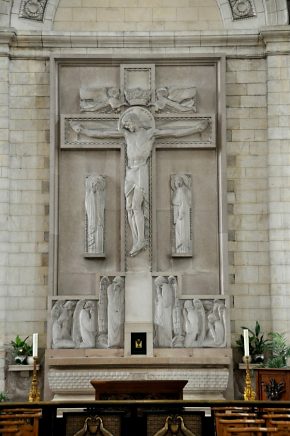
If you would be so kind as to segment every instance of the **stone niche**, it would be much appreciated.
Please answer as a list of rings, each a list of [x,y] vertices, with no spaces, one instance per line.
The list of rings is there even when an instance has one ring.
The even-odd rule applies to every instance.
[[[124,58],[53,58],[51,64],[52,100],[54,104],[54,120],[51,124],[51,207],[50,286],[45,384],[46,398],[94,397],[90,379],[111,380],[187,379],[184,398],[223,398],[230,385],[232,356],[229,344],[229,303],[227,293],[227,263],[224,178],[223,122],[224,106],[224,60],[218,56],[193,58],[181,57],[140,59]]]

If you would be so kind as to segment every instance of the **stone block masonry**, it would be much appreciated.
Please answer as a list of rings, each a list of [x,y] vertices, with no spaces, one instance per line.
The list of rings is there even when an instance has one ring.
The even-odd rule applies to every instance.
[[[265,59],[232,59],[227,61],[227,148],[228,200],[230,271],[230,293],[233,297],[233,307],[231,311],[232,325],[237,335],[241,333],[240,326],[245,325],[254,326],[255,320],[259,320],[266,331],[271,329],[270,271],[269,266],[268,239],[268,219],[267,170],[268,160],[267,137],[267,94],[266,87],[267,67]]]
[[[9,135],[10,168],[9,203],[9,237],[7,253],[6,294],[6,309],[5,313],[6,337],[7,342],[18,334],[25,336],[37,331],[40,335],[40,346],[46,344],[44,338],[46,318],[47,284],[48,269],[47,262],[48,244],[46,240],[48,229],[49,179],[49,64],[46,60],[24,59],[12,59],[9,66],[9,104],[10,108],[9,117],[10,130]]]

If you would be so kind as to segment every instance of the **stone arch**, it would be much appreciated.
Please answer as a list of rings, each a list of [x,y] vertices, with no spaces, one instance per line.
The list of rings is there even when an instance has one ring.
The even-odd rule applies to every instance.
[[[224,23],[224,27],[228,29],[249,28],[249,29],[262,27],[268,25],[283,25],[288,24],[288,15],[287,0],[235,0],[216,0]],[[252,3],[254,12],[253,16],[247,16],[246,13],[244,19],[241,15],[240,19],[234,19],[232,5],[239,4]]]
[[[215,0],[220,11],[225,29],[254,28],[258,28],[267,25],[283,25],[288,24],[289,20],[287,0]],[[4,26],[10,26],[20,30],[36,30],[45,31],[52,30],[55,15],[58,7],[61,0],[38,0],[40,4],[44,7],[43,20],[36,19],[32,16],[23,17],[23,4],[38,3],[33,0],[11,0],[4,3],[5,8],[0,16],[0,24]],[[252,3],[255,11],[255,15],[251,17],[247,17],[233,20],[233,14],[231,5],[235,5],[237,3]]]

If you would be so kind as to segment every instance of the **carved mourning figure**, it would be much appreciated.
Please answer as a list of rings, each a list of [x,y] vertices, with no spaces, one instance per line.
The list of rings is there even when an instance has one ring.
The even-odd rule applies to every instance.
[[[96,302],[91,300],[80,300],[77,304],[74,312],[73,321],[73,339],[77,348],[93,348],[96,346],[97,326],[97,311]]]
[[[178,112],[186,112],[191,111],[196,112],[196,96],[197,92],[195,87],[183,88],[167,87],[163,87],[156,90],[156,101],[154,104],[156,111],[171,109]]]
[[[123,105],[120,99],[120,90],[115,87],[86,87],[84,86],[80,88],[80,108],[81,112],[95,112],[99,111],[103,112],[107,110],[118,112]]]
[[[123,346],[124,336],[124,319],[125,315],[124,298],[124,281],[122,277],[116,276],[111,284],[107,287],[108,305],[108,348],[119,348]]]
[[[167,278],[162,276],[158,276],[154,282],[156,290],[155,311],[154,319],[155,335],[154,341],[156,346],[163,347],[172,347],[173,333],[173,321],[174,295],[174,291],[171,284],[169,283]]]
[[[226,346],[226,338],[225,331],[226,333],[225,311],[225,306],[223,301],[219,300],[214,300],[212,311],[208,315],[208,335],[207,337],[208,341],[208,345],[217,346]],[[212,343],[213,340],[213,345]]]
[[[108,300],[107,289],[111,282],[107,276],[103,276],[100,281],[100,289],[98,307],[98,329],[99,333],[98,338],[98,346],[101,348],[107,348],[108,344]]]
[[[72,129],[79,134],[98,138],[115,137],[124,137],[126,144],[126,155],[127,159],[124,191],[126,199],[126,206],[128,221],[132,236],[132,247],[129,255],[134,256],[147,247],[149,242],[149,237],[145,231],[145,221],[148,221],[149,201],[149,174],[148,161],[151,153],[155,138],[168,137],[168,136],[179,137],[185,136],[204,131],[208,125],[208,121],[204,120],[192,121],[192,128],[164,129],[156,129],[154,117],[147,109],[140,107],[133,107],[126,110],[119,119],[119,130],[114,130],[88,129],[77,123],[70,123]]]
[[[73,321],[73,317],[76,304],[76,301],[70,301],[61,300],[56,302],[51,309],[52,329],[52,348],[75,348],[75,343],[72,337]]]
[[[188,255],[192,254],[191,222],[191,175],[186,174],[171,175],[172,205],[174,235],[173,254]]]
[[[86,252],[91,253],[100,254],[104,253],[104,227],[105,221],[104,217],[105,211],[105,192],[106,180],[104,176],[91,175],[86,177],[85,207],[86,211]]]

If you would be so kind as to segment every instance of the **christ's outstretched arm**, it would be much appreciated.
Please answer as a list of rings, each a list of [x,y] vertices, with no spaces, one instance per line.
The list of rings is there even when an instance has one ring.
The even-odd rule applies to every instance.
[[[178,137],[188,136],[192,134],[199,133],[203,131],[207,128],[209,124],[208,120],[204,119],[205,120],[192,121],[193,125],[192,127],[188,128],[165,129],[155,129],[155,137],[158,138],[167,137],[169,136],[177,138]]]
[[[113,130],[93,129],[89,129],[82,126],[81,124],[70,122],[71,127],[75,132],[79,134],[83,134],[89,137],[98,138],[111,138],[111,137],[115,138],[119,138],[124,136],[122,132],[117,130]]]

